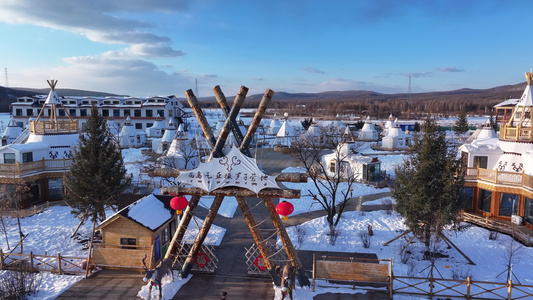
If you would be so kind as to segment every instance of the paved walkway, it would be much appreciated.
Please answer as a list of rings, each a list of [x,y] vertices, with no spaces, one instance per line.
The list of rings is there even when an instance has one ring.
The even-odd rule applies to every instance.
[[[220,246],[214,249],[219,261],[215,275],[193,274],[192,278],[178,292],[172,299],[219,299],[224,291],[228,293],[228,299],[234,300],[239,299],[274,299],[274,291],[271,280],[267,278],[255,278],[247,276],[247,270],[245,262],[245,247],[250,247],[254,241],[243,215],[238,208],[233,218],[228,218],[218,215],[213,223],[227,229]],[[58,299],[134,299],[143,284],[142,277],[138,272],[123,272],[104,270],[97,275],[81,281],[59,296]],[[262,148],[257,155],[258,164],[264,169],[267,174],[278,174],[281,170],[291,166],[299,166],[292,158],[293,157]],[[267,212],[266,208],[261,199],[255,198],[246,198],[247,202],[258,225],[265,239],[274,233],[275,229]],[[315,296],[316,300],[333,299],[389,299],[386,291],[372,291],[365,294],[326,294]],[[367,210],[380,209],[380,206],[363,206],[362,203],[389,196],[389,192],[353,198],[346,210]],[[293,216],[283,223],[287,226],[291,226],[305,222],[324,215],[323,210]],[[306,273],[310,276],[312,267],[312,251],[297,251]],[[375,254],[369,253],[356,254],[328,253],[337,256],[348,255],[375,258]],[[207,210],[201,207],[197,207],[194,214],[202,218],[207,214]],[[274,244],[277,236],[272,235],[271,239]]]

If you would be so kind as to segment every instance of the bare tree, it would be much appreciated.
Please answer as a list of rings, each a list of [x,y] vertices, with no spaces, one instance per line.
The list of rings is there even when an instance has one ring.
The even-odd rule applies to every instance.
[[[17,224],[19,233],[19,244],[13,250],[20,245],[20,253],[23,253],[23,241],[26,235],[23,233],[21,223],[20,224],[21,211],[20,211],[24,204],[25,200],[30,199],[33,195],[31,189],[31,185],[27,183],[22,182],[15,184],[5,184],[0,186],[0,195],[2,199],[2,202],[0,202],[0,215],[4,216],[9,214],[15,216],[17,220]],[[6,240],[7,242],[7,236],[5,224],[2,218],[2,225]]]
[[[321,141],[314,136],[304,135],[292,143],[293,155],[301,162],[316,190],[317,194],[310,190],[307,191],[314,201],[318,202],[327,213],[327,220],[329,228],[330,243],[333,243],[336,232],[336,228],[346,207],[349,202],[354,185],[358,179],[358,173],[349,162],[349,157],[355,153],[353,146],[349,151],[340,151],[342,147],[347,145],[342,142],[341,136],[326,136],[326,142]],[[322,157],[332,146],[334,150],[334,156],[331,161],[326,162]]]
[[[175,153],[169,156],[169,153],[161,158],[160,163],[166,167],[180,169],[178,168],[186,169],[193,168],[197,167],[197,159],[199,154],[194,137],[192,140],[179,140],[176,144]],[[180,157],[184,164],[183,166],[180,166],[179,161],[175,158]]]
[[[515,264],[519,263],[525,250],[523,246],[520,243],[513,239],[510,239],[510,243],[506,243],[506,247],[502,250],[501,255],[504,262],[505,262],[506,268],[503,272],[498,275],[499,276],[504,273],[508,273],[506,279],[508,281],[512,279],[513,273],[512,269]],[[518,280],[516,276],[514,277]]]
[[[37,272],[29,263],[21,261],[17,271],[5,271],[0,278],[0,299],[11,299],[15,300],[22,299],[28,299],[28,296],[37,295],[42,278],[42,275]]]

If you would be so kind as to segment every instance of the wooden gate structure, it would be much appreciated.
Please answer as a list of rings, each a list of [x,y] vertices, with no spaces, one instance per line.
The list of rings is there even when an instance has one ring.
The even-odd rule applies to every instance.
[[[188,277],[197,256],[225,196],[231,196],[235,197],[248,225],[257,246],[264,260],[267,269],[273,281],[279,284],[279,278],[275,272],[275,266],[270,258],[272,253],[267,245],[247,204],[245,197],[258,197],[262,199],[268,211],[272,221],[279,235],[291,264],[296,268],[300,286],[310,285],[309,280],[303,271],[302,266],[294,247],[279,216],[276,212],[272,198],[284,198],[289,199],[300,198],[300,190],[281,189],[277,183],[275,188],[271,186],[266,188],[254,191],[250,187],[230,185],[217,187],[213,190],[197,187],[188,187],[174,186],[162,188],[162,194],[188,195],[192,196],[170,244],[165,257],[176,260],[182,246],[183,237],[202,195],[214,195],[215,198],[210,208],[181,269],[182,278]],[[196,116],[211,150],[208,163],[215,159],[230,161],[229,168],[240,164],[240,160],[234,163],[236,157],[226,158],[222,151],[231,130],[237,142],[239,153],[251,159],[249,146],[274,93],[270,88],[265,92],[248,130],[244,136],[237,125],[236,118],[249,89],[242,85],[230,110],[226,99],[219,86],[215,86],[213,90],[226,118],[224,125],[217,139],[215,138],[196,97],[190,89],[185,92],[188,102]],[[274,181],[307,182],[307,176],[297,173],[283,173],[276,177]],[[157,169],[156,175],[166,177],[176,177],[180,176],[180,171],[175,169]],[[189,172],[189,176],[199,180],[207,178],[211,178],[209,172],[201,173],[202,163],[198,168]],[[257,185],[256,176],[262,180],[271,177],[261,172],[253,159],[257,173],[251,174],[250,185]],[[225,174],[231,176],[236,174]]]

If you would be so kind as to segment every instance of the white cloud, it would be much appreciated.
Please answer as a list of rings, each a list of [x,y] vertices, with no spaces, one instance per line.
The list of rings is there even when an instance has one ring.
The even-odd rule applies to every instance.
[[[141,13],[145,14],[157,12],[176,13],[180,12],[187,7],[187,1],[174,1],[126,0],[111,1],[105,0],[77,1],[63,0],[2,0],[0,4],[0,18],[3,22],[28,24],[76,33],[82,35],[95,42],[110,44],[122,44],[130,46],[123,51],[122,55],[146,57],[163,57],[182,56],[185,52],[171,48],[172,40],[168,37],[154,34],[147,31],[156,28],[156,24],[146,21],[125,16],[129,14]]]

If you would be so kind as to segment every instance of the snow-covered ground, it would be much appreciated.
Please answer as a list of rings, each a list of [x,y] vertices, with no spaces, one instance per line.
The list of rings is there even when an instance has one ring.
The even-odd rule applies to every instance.
[[[299,225],[299,230],[289,226],[288,231],[292,241],[300,249],[321,251],[358,252],[376,253],[379,258],[393,258],[393,273],[400,276],[414,274],[425,277],[428,271],[428,262],[421,259],[423,247],[420,243],[409,246],[412,256],[407,264],[402,263],[399,251],[403,244],[399,239],[387,246],[382,244],[399,235],[405,228],[402,218],[394,212],[388,214],[384,211],[371,212],[345,212],[339,224],[339,234],[334,246],[329,244],[325,216]],[[464,230],[457,232],[449,231],[444,234],[477,264],[471,265],[455,250],[442,247],[443,253],[449,257],[438,259],[435,265],[444,278],[451,278],[453,274],[470,274],[474,280],[504,282],[506,266],[505,259],[510,247],[517,244],[508,236],[501,234],[494,240],[489,240],[489,231],[475,226],[465,226]],[[44,254],[83,257],[87,256],[86,245],[68,237],[78,225],[78,219],[71,215],[69,207],[60,206],[49,208],[35,215],[21,219],[23,233],[29,234],[24,243],[24,253]],[[58,275],[42,273],[43,278],[39,294],[30,299],[53,299],[83,277],[79,276]],[[521,247],[519,259],[514,265],[513,272],[523,284],[533,285],[533,249]],[[284,183],[287,187],[302,190],[302,199],[290,199],[295,208],[293,215],[321,209],[318,205],[314,204],[309,192],[313,193],[314,187],[309,183]],[[146,159],[139,149],[126,149],[122,151],[128,173],[134,175],[134,179],[139,178],[139,171]],[[294,300],[312,299],[315,295],[328,292],[337,293],[352,293],[364,291],[340,287],[327,289],[319,288],[314,293],[308,288],[297,287],[294,293]],[[382,163],[382,169],[393,175],[394,167],[404,159],[405,155],[382,155],[366,145],[359,151],[366,154],[375,154]],[[220,215],[232,218],[238,205],[234,198],[226,197],[219,211]],[[6,218],[10,247],[14,247],[19,238],[15,219]],[[377,189],[358,183],[353,190],[353,197],[384,192],[389,189]],[[207,242],[219,245],[225,233],[225,229],[213,225]],[[364,248],[359,237],[359,232],[365,231],[370,223],[374,233],[369,248]],[[169,295],[178,290],[189,279],[183,280],[177,277],[174,283],[167,285]],[[91,224],[87,223],[80,230],[80,238],[88,238]],[[203,197],[199,205],[208,209],[213,201],[213,197]],[[5,252],[9,251],[5,238],[0,235],[0,247]],[[387,198],[362,203],[363,205],[380,204]],[[8,115],[0,114],[0,120],[4,120],[3,126],[7,125]],[[146,297],[146,286],[138,295]],[[195,235],[196,226],[192,226],[190,236]],[[395,299],[410,299],[410,297],[395,296]],[[487,118],[479,118],[475,121],[483,123]],[[299,170],[291,168],[283,171],[292,172]],[[456,120],[452,118],[445,121],[452,123]],[[202,220],[198,219],[199,227]],[[303,234],[303,239],[297,238]]]

